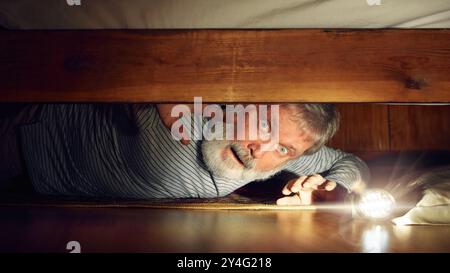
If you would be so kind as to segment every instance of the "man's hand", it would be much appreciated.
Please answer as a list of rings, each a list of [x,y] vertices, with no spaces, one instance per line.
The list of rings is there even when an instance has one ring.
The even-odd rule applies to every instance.
[[[179,117],[172,117],[171,114],[172,108],[177,105],[175,104],[157,104],[156,106],[161,120],[167,129],[170,130],[173,123],[179,119]],[[181,136],[181,138],[180,142],[185,145],[188,145],[190,141],[187,132],[180,132]],[[189,104],[188,106],[191,110],[192,113],[194,109],[194,104]]]
[[[277,200],[277,205],[310,205],[312,202],[313,192],[317,190],[322,191],[331,191],[335,189],[337,184],[335,182],[327,180],[320,175],[316,174],[311,176],[302,176],[297,179],[294,179],[288,182],[281,192],[285,195],[292,195],[290,196],[284,197]]]

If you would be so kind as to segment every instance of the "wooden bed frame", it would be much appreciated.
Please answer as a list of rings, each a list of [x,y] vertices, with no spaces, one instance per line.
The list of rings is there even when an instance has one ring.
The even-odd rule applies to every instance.
[[[102,30],[76,31],[20,31],[0,30],[0,102],[190,102],[196,96],[201,96],[205,102],[429,102],[450,102],[450,30],[351,30],[288,29],[282,30]]]
[[[450,30],[292,30],[149,30],[135,31],[115,30],[75,31],[14,31],[0,30],[0,102],[191,102],[195,96],[201,96],[204,102],[340,102],[425,103],[450,102]],[[364,220],[348,221],[339,214],[305,211],[242,211],[230,213],[230,204],[226,204],[226,212],[218,211],[224,204],[200,206],[216,210],[201,213],[190,210],[138,210],[150,204],[111,203],[59,204],[62,208],[37,208],[32,206],[53,206],[51,200],[38,204],[26,196],[22,208],[14,195],[12,207],[0,204],[0,224],[5,227],[0,235],[0,251],[42,251],[61,252],[70,240],[79,240],[83,245],[83,252],[139,251],[158,252],[234,252],[303,252],[364,251],[364,239],[374,225]],[[414,112],[397,106],[346,104],[343,124],[350,124],[335,141],[336,146],[364,151],[384,151],[414,148],[425,149],[445,147],[450,150],[448,118],[450,114],[450,107],[430,112],[418,105]],[[392,239],[387,252],[449,252],[448,228],[436,226],[432,228],[408,227],[406,236],[388,224],[381,226],[377,224],[377,235],[382,227]],[[377,172],[389,177],[392,169],[397,170],[397,157],[390,161],[383,158],[367,156],[369,160],[382,163]],[[257,207],[246,205],[245,209],[267,209],[259,203]],[[110,208],[119,206],[135,208],[121,211]],[[418,116],[425,121],[418,125],[413,122]],[[246,229],[253,232],[241,232],[244,221]],[[183,207],[200,208],[195,203]],[[406,165],[408,174],[414,163]],[[58,227],[57,233],[48,227]],[[104,206],[109,209],[90,209]],[[218,239],[210,234],[221,234]]]

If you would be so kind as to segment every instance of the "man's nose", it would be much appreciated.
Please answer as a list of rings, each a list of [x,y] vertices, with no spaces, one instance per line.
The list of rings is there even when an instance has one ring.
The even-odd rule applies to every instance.
[[[253,158],[259,158],[261,157],[263,153],[259,144],[257,143],[251,143],[246,147],[250,150],[250,154],[251,154]]]

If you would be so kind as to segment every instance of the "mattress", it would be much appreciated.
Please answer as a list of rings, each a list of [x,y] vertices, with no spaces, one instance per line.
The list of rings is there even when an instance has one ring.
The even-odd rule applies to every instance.
[[[0,0],[0,26],[9,29],[159,29],[212,28],[216,29],[229,28],[414,28],[450,28],[450,0],[292,0],[39,0]]]

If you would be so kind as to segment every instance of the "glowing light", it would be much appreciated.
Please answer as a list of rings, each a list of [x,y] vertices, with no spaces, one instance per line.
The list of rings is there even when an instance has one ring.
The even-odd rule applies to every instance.
[[[384,226],[377,225],[367,230],[365,230],[362,236],[362,251],[364,252],[375,253],[379,253],[386,252],[389,246],[389,234]]]
[[[390,215],[393,209],[395,204],[395,200],[391,194],[386,191],[379,189],[372,189],[364,192],[361,196],[357,205],[360,212],[365,216],[371,218],[380,219],[385,218]]]

